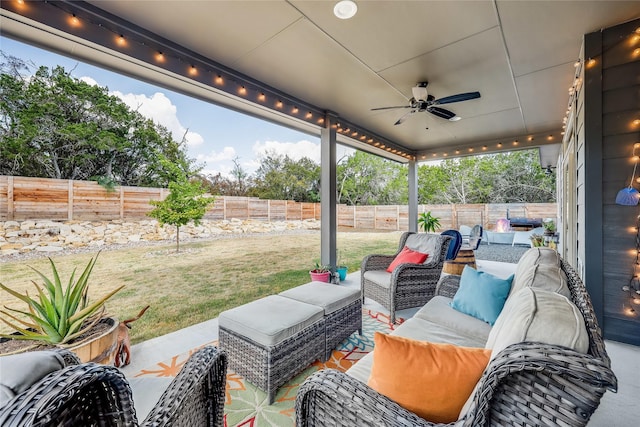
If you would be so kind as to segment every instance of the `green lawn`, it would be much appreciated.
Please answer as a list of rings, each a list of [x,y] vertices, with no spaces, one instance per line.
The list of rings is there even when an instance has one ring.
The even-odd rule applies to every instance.
[[[102,252],[91,276],[90,297],[96,298],[123,284],[125,288],[107,302],[108,312],[122,320],[134,316],[146,305],[152,305],[144,317],[132,325],[131,338],[134,344],[216,317],[222,311],[271,294],[275,294],[309,281],[308,273],[320,256],[320,232],[308,234],[254,235],[247,237],[229,238],[181,244],[181,253],[175,254],[175,245],[140,247]],[[349,272],[358,271],[363,256],[373,253],[395,253],[400,233],[379,233],[339,232],[338,245],[343,263],[349,267]],[[38,280],[38,275],[26,266],[31,266],[48,275],[50,271],[47,258],[26,261],[0,263],[0,282],[16,290],[35,290],[31,280]],[[53,256],[64,284],[75,266],[81,271],[95,252],[57,256]],[[15,308],[24,309],[24,304],[3,292],[1,296],[2,304]],[[8,332],[6,325],[0,325],[0,331]]]

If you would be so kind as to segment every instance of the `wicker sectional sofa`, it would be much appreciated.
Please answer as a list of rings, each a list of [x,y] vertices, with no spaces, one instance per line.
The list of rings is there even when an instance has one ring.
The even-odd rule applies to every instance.
[[[617,380],[612,371],[590,298],[583,283],[572,267],[559,257],[555,251],[545,248],[532,248],[520,259],[508,298],[494,326],[457,311],[449,305],[459,286],[460,276],[443,276],[436,289],[434,297],[411,318],[398,327],[392,334],[417,340],[453,344],[468,347],[484,347],[492,351],[488,365],[456,422],[448,425],[465,426],[547,426],[552,425],[585,426],[606,390],[617,391]],[[318,372],[307,379],[298,392],[296,403],[297,426],[357,426],[361,425],[408,426],[426,426],[443,425],[430,422],[405,409],[367,386],[375,350],[344,373],[329,369]],[[560,301],[571,307],[558,309],[554,301]]]

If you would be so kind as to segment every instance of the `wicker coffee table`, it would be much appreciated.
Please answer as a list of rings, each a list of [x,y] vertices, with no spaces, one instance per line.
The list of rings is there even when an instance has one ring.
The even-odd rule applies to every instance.
[[[361,335],[362,331],[362,305],[360,289],[320,282],[311,282],[280,293],[279,295],[316,306],[320,307],[324,310],[325,322],[325,360],[329,359],[334,349],[344,340],[357,330]]]
[[[278,388],[299,373],[313,361],[324,357],[326,350],[324,310],[320,307],[277,295],[272,295],[221,313],[219,317],[219,347],[227,352],[230,368],[267,393],[269,405],[273,403]]]

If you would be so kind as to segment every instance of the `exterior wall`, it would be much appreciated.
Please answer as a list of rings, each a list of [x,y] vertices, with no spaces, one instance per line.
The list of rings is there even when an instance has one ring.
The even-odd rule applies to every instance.
[[[635,32],[640,26],[640,20],[635,20],[613,27],[585,35],[580,67],[577,71],[576,80],[578,90],[571,100],[569,118],[561,163],[563,167],[563,180],[562,221],[565,231],[562,244],[563,254],[574,266],[581,275],[591,295],[605,338],[640,345],[640,305],[631,304],[622,287],[630,283],[636,258],[635,226],[640,208],[615,205],[617,191],[629,185],[634,165],[632,155],[634,143],[640,143],[640,125],[636,122],[640,117],[640,55],[636,49],[640,48],[640,35]],[[571,197],[576,198],[573,202],[567,203]]]

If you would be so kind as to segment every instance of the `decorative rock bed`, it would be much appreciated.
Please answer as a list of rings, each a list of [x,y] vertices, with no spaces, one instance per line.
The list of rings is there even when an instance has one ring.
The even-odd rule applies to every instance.
[[[33,220],[0,222],[0,255],[10,255],[33,252],[53,252],[86,247],[98,248],[109,245],[120,245],[145,241],[152,242],[175,239],[175,227],[167,225],[161,227],[156,220],[145,219],[139,220],[89,221],[67,221]],[[187,225],[180,228],[181,240],[208,238],[218,235],[279,232],[291,230],[320,230],[320,222],[316,220],[265,222],[265,221],[232,219],[230,220],[203,220],[199,226]]]

